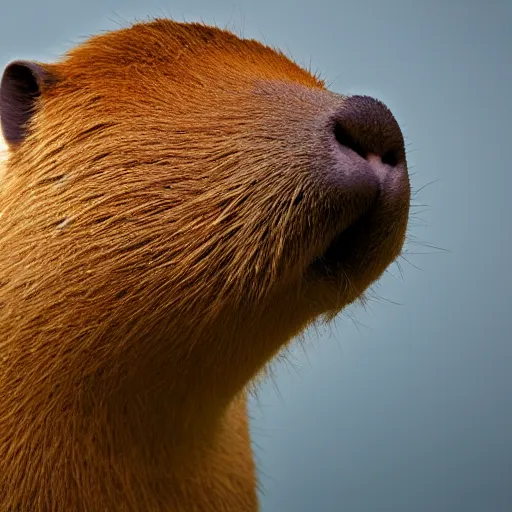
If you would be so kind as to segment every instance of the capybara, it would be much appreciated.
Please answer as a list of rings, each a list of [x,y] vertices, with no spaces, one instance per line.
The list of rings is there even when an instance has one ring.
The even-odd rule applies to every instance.
[[[278,352],[314,321],[329,320],[364,293],[402,251],[407,226],[410,194],[403,137],[396,120],[384,104],[367,96],[344,96],[328,91],[323,81],[275,50],[216,27],[159,19],[93,37],[53,64],[14,60],[4,70],[0,92],[1,125],[8,152],[0,173],[0,508],[1,512],[95,512],[258,511],[255,468],[251,451],[246,404],[247,390]]]

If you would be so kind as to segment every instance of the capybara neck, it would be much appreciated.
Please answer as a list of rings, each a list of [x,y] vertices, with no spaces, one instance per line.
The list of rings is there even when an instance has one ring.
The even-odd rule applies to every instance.
[[[405,237],[409,204],[409,186],[402,133],[390,111],[380,101],[364,96],[343,96],[327,91],[323,82],[275,50],[212,27],[158,20],[91,38],[54,64],[14,61],[5,69],[0,88],[0,119],[8,153],[0,178],[0,511],[257,511],[255,470],[250,445],[246,405],[247,390],[283,346],[315,320],[332,317],[362,295],[400,253]]]

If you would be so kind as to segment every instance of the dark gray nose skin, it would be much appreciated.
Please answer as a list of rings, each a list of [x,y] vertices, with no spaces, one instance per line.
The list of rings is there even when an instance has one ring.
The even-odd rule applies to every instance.
[[[405,162],[404,142],[402,133],[396,120],[390,111],[382,102],[367,96],[351,96],[346,99],[332,118],[334,135],[340,145],[351,149],[363,158],[367,158],[370,153],[379,156],[383,163],[392,167]]]
[[[367,96],[352,96],[344,99],[336,109],[329,116],[327,122],[324,126],[325,134],[322,135],[323,145],[329,155],[329,164],[320,169],[325,185],[332,186],[346,192],[362,190],[393,194],[399,193],[407,174],[407,170],[403,135],[396,120],[390,111],[382,102]]]

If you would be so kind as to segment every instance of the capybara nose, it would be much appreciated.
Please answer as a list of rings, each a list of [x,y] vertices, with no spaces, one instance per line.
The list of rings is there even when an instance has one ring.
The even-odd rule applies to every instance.
[[[334,134],[337,141],[340,145],[350,149],[366,160],[371,156],[376,157],[384,164],[394,167],[405,160],[404,142],[402,133],[396,120],[390,111],[382,102],[367,96],[353,96],[348,98],[334,116]]]
[[[329,115],[327,126],[331,159],[331,167],[326,173],[331,184],[337,185],[343,189],[383,189],[402,180],[407,171],[403,135],[395,118],[389,109],[381,102],[371,97],[358,95],[349,97],[339,104]]]

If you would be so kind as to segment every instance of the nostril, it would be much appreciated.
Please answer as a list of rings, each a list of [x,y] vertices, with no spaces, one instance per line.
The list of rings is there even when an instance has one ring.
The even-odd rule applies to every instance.
[[[336,140],[339,144],[352,150],[366,160],[368,156],[368,153],[346,130],[340,122],[336,122],[334,129],[334,133]],[[399,153],[395,150],[388,150],[382,155],[381,160],[383,163],[393,167],[399,164]]]
[[[340,145],[348,148],[352,150],[357,153],[361,157],[366,159],[367,153],[364,149],[346,130],[339,122],[336,122],[334,129],[334,133],[336,140]]]
[[[336,145],[343,150],[351,150],[366,161],[373,160],[375,164],[382,164],[386,167],[394,168],[405,162],[405,152],[403,136],[399,126],[391,111],[381,102],[368,96],[350,96],[342,101],[339,108],[329,114],[329,132],[336,141]]]
[[[390,150],[385,153],[384,154],[381,159],[383,163],[391,166],[394,167],[398,164],[399,160],[399,156],[396,150]]]

